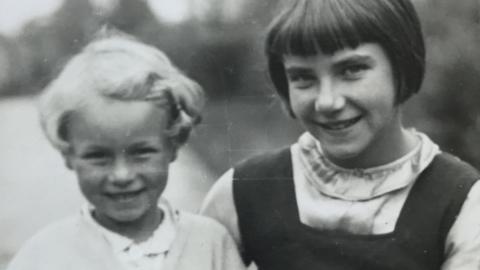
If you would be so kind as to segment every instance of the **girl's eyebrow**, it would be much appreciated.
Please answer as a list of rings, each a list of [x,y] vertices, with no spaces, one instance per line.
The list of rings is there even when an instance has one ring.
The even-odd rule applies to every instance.
[[[375,63],[375,59],[368,55],[358,55],[354,54],[356,55],[345,56],[347,57],[342,57],[336,60],[334,60],[333,66],[334,68],[339,67],[345,66],[346,65],[357,64],[361,63],[362,64],[368,64],[372,65]]]
[[[128,146],[131,147],[142,147],[151,146],[152,144],[151,142],[145,141],[138,141],[140,142],[135,142]]]
[[[285,68],[285,72],[288,74],[300,74],[313,73],[313,70],[310,68],[294,66],[290,67],[287,67]]]

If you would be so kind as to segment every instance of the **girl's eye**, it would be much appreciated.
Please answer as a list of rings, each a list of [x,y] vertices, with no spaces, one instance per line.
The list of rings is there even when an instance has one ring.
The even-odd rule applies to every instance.
[[[314,85],[316,81],[316,79],[314,75],[308,74],[289,74],[287,77],[292,87],[299,89],[305,89],[310,87]]]
[[[340,75],[346,79],[349,80],[353,80],[361,78],[364,73],[369,69],[369,66],[365,64],[350,64],[340,69]]]

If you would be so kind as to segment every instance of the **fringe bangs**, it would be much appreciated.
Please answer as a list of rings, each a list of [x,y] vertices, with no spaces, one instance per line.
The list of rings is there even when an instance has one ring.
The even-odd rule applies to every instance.
[[[375,20],[367,10],[360,9],[358,4],[352,5],[349,0],[342,0],[320,1],[317,3],[307,0],[300,0],[295,3],[293,8],[288,12],[283,14],[274,24],[276,24],[276,29],[272,29],[270,40],[270,52],[278,55],[293,54],[291,55],[309,56],[314,55],[320,52],[327,54],[332,54],[337,51],[346,48],[355,48],[360,44],[371,40],[375,40],[374,35],[378,35],[379,30],[372,21]]]

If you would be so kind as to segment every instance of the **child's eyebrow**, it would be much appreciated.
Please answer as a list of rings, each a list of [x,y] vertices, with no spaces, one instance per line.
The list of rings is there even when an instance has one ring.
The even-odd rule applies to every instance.
[[[160,146],[155,143],[157,142],[145,141],[138,141],[140,142],[135,142],[128,146],[129,149],[134,148],[152,147],[158,148]]]
[[[310,68],[301,67],[293,66],[291,67],[287,67],[285,70],[286,73],[290,75],[301,74],[307,74],[315,72]]]
[[[363,64],[367,64],[371,65],[375,64],[375,60],[370,56],[366,55],[352,55],[350,56],[344,57],[334,61],[333,66],[335,68],[344,66],[349,65],[362,63]]]
[[[84,150],[89,151],[102,151],[108,148],[106,148],[106,147],[102,145],[91,144],[87,144],[84,146]]]
[[[138,140],[140,141],[133,142],[129,144],[128,144],[127,148],[135,147],[139,147],[148,146],[148,142],[142,141],[144,140]]]

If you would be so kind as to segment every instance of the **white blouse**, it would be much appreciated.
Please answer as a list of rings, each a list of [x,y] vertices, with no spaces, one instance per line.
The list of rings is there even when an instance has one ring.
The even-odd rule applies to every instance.
[[[418,176],[441,150],[426,135],[412,130],[419,138],[419,144],[411,151],[399,159],[382,166],[366,169],[346,169],[335,165],[323,156],[320,145],[307,133],[303,134],[295,144],[291,146],[293,177],[298,210],[301,222],[309,226],[320,229],[331,229],[342,230],[357,234],[385,234],[393,231],[401,210],[414,183]],[[458,217],[448,233],[445,248],[446,260],[442,266],[442,270],[480,269],[480,205],[480,184],[476,183],[471,189]],[[238,218],[233,199],[233,169],[230,169],[217,181],[205,199],[201,212],[206,215],[214,218],[224,224],[233,236],[240,248],[242,248],[241,238],[238,226]],[[308,160],[317,160],[314,165]]]
[[[419,175],[431,162],[435,156],[440,152],[438,146],[431,141],[427,136],[413,131],[419,139],[417,146],[401,158],[385,165],[366,169],[348,169],[340,167],[332,163],[323,155],[319,143],[308,133],[303,134],[292,148],[293,176],[298,209],[301,222],[317,229],[341,230],[356,234],[386,234],[394,231],[395,225],[408,194]]]

